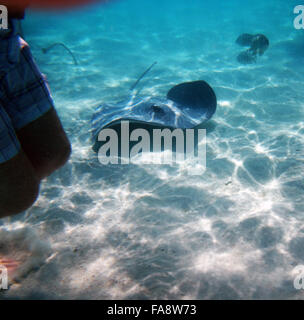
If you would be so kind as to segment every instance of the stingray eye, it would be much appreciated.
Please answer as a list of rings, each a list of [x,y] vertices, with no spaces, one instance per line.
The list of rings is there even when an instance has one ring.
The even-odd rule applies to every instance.
[[[160,115],[164,115],[165,113],[164,111],[161,107],[154,105],[150,108],[152,108],[152,111]]]

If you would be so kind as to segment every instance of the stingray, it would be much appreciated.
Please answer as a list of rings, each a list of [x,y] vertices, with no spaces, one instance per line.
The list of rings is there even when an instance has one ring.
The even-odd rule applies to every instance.
[[[181,83],[174,86],[170,89],[165,97],[154,97],[148,96],[144,97],[137,95],[134,91],[135,87],[138,83],[156,63],[147,69],[130,89],[133,90],[128,98],[115,104],[104,103],[98,106],[93,115],[91,121],[92,139],[94,144],[93,150],[97,152],[99,143],[97,140],[100,131],[106,128],[117,128],[118,124],[125,120],[134,125],[140,128],[154,127],[157,128],[176,128],[187,129],[192,128],[207,121],[212,117],[216,110],[217,102],[216,96],[212,88],[206,81],[202,80]]]
[[[244,33],[237,38],[236,43],[240,45],[240,46],[251,47],[248,49],[240,53],[237,58],[238,62],[242,63],[243,64],[251,64],[256,62],[257,58],[257,55],[262,56],[269,46],[269,41],[265,35],[261,34],[252,35],[250,34]]]
[[[249,50],[248,50],[241,52],[237,57],[238,62],[239,62],[243,64],[251,64],[256,63],[256,54],[255,54]]]
[[[254,36],[252,40],[250,49],[249,50],[253,52],[255,54],[263,55],[266,50],[268,49],[269,45],[269,41],[266,36],[265,36],[262,34],[258,34]]]
[[[251,46],[253,37],[255,36],[247,33],[245,33],[241,35],[237,38],[236,43],[240,45],[241,46]]]

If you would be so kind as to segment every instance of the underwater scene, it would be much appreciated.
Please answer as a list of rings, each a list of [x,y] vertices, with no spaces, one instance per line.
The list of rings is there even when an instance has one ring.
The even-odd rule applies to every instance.
[[[32,207],[19,214],[0,219],[0,262],[8,258],[12,266],[8,289],[0,291],[0,299],[192,299],[196,300],[249,299],[303,299],[304,255],[304,31],[294,10],[301,0],[228,0],[114,0],[59,12],[27,9],[22,25],[22,33],[41,71],[46,77],[58,115],[73,148],[69,162],[41,181],[39,197]],[[183,161],[172,164],[158,164],[141,161],[129,163],[101,163],[98,157],[98,135],[101,129],[120,124],[122,119],[130,120],[139,127],[142,123],[185,129],[198,127],[205,131],[205,169],[198,174],[189,174],[192,162]]]

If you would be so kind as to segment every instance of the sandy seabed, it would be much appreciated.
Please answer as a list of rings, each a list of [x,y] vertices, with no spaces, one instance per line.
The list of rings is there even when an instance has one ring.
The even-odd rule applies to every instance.
[[[293,28],[292,4],[281,1],[257,1],[239,8],[238,0],[225,4],[200,7],[197,1],[185,11],[184,4],[160,7],[133,0],[63,16],[30,14],[24,24],[24,30],[39,65],[48,78],[59,115],[72,143],[73,153],[69,163],[42,183],[40,197],[34,207],[26,213],[0,221],[0,253],[22,262],[8,290],[0,293],[2,299],[22,298],[41,299],[303,299],[303,291],[294,289],[295,267],[304,263],[303,191],[304,153],[304,66],[303,61],[304,33]],[[128,93],[128,89],[136,79],[154,60],[159,63],[140,84],[142,95],[164,96],[171,86],[181,82],[202,79],[214,87],[218,100],[217,112],[207,127],[207,171],[201,176],[187,176],[187,165],[155,165],[101,166],[91,150],[90,119],[97,104],[122,100]],[[242,49],[235,44],[235,39],[243,32],[264,33],[270,40],[270,49],[253,65],[240,65],[235,58]],[[46,55],[40,49],[55,42],[63,42],[73,51],[79,62],[78,67],[63,48],[55,48]]]

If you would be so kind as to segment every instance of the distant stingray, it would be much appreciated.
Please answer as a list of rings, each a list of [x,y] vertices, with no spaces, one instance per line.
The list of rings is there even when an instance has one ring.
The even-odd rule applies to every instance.
[[[260,56],[264,54],[264,52],[268,49],[269,45],[269,41],[267,38],[267,37],[262,34],[258,34],[253,37],[252,42],[250,49],[254,54],[259,54]]]
[[[269,41],[265,35],[261,34],[252,35],[247,33],[244,33],[237,38],[236,43],[241,46],[245,46],[250,47],[249,49],[245,51],[240,53],[237,58],[238,62],[239,62],[243,64],[248,64],[255,63],[257,59],[257,55],[262,56],[269,46]]]
[[[241,46],[251,46],[252,42],[252,40],[254,37],[254,36],[250,34],[245,33],[241,35],[237,38],[236,43],[240,45]]]
[[[249,48],[248,50],[241,52],[237,57],[238,62],[242,63],[243,64],[249,64],[256,63],[256,55],[251,52]]]

